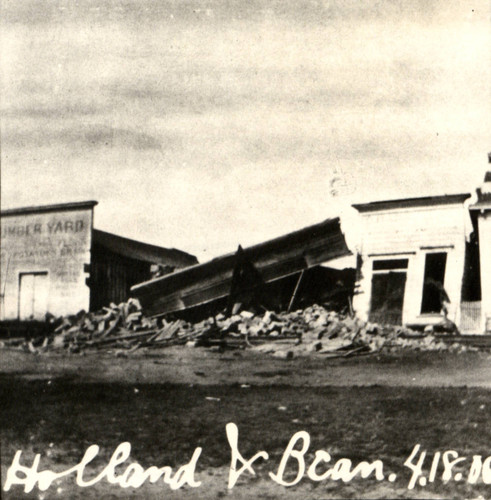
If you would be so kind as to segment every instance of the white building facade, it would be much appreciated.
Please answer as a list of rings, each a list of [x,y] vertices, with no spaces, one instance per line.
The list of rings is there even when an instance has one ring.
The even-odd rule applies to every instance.
[[[472,217],[478,233],[479,243],[480,277],[482,297],[481,310],[481,319],[483,330],[488,333],[491,333],[491,172],[487,172],[484,180],[484,184],[477,190],[477,202],[470,207]]]
[[[395,200],[353,205],[359,213],[362,232],[359,248],[357,292],[352,303],[360,318],[375,322],[416,326],[435,325],[450,320],[464,333],[482,333],[482,318],[479,283],[466,270],[467,266],[479,267],[477,252],[472,251],[471,235],[473,228],[467,204],[471,194],[462,194]],[[486,233],[491,237],[491,230]]]
[[[2,211],[0,220],[2,241],[0,263],[1,289],[0,320],[21,319],[19,320],[42,319],[48,311],[56,315],[72,313],[83,309],[88,310],[90,291],[86,284],[87,275],[83,266],[90,262],[92,238],[93,212],[96,201],[83,202],[53,205],[41,207],[29,207]]]

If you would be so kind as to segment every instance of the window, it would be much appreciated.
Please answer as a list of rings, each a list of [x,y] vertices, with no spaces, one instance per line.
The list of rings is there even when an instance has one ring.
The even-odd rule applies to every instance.
[[[408,269],[408,259],[389,259],[385,260],[378,260],[374,261],[372,267],[374,271],[381,270],[385,270]]]

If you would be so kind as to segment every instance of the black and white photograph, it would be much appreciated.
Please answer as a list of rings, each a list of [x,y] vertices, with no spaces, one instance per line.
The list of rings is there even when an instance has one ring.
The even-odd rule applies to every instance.
[[[479,0],[0,0],[0,498],[10,500],[163,500],[491,499],[491,3]]]

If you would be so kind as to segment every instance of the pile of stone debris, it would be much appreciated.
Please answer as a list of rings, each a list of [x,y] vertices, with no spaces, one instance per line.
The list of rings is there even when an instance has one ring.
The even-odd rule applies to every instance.
[[[403,348],[418,350],[449,350],[462,351],[470,348],[461,344],[444,342],[430,333],[420,333],[401,327],[392,327],[364,322],[351,315],[330,311],[319,305],[314,305],[302,310],[278,313],[267,311],[257,314],[244,310],[228,316],[222,313],[197,323],[192,323],[179,319],[172,321],[145,317],[137,300],[131,299],[125,303],[111,305],[96,313],[81,312],[73,316],[51,319],[51,333],[43,338],[31,339],[14,339],[2,341],[3,347],[23,349],[35,353],[57,350],[64,350],[74,353],[98,350],[111,350],[131,352],[141,349],[152,349],[180,345],[213,347],[219,350],[230,348],[249,348],[284,358],[315,354],[331,357],[347,357]]]

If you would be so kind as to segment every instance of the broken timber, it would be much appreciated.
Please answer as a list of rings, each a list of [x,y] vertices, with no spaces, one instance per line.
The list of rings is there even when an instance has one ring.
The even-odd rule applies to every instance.
[[[341,231],[339,218],[333,218],[274,239],[240,250],[240,259],[251,263],[260,275],[262,281],[267,284],[298,273],[310,268],[340,257],[351,255]],[[152,316],[159,316],[200,306],[229,296],[232,290],[234,271],[237,267],[238,253],[230,253],[205,263],[192,266],[162,277],[133,286],[131,290],[133,296],[138,298],[147,315]]]

